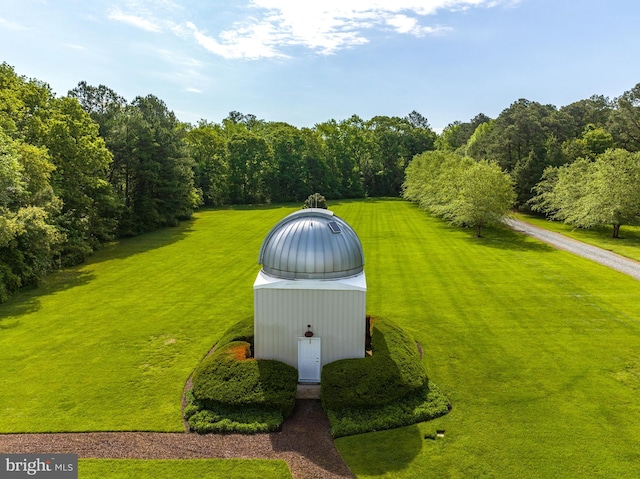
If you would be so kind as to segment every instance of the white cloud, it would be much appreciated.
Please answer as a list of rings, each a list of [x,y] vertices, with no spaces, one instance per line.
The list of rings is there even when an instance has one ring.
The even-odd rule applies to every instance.
[[[109,13],[108,17],[109,19],[125,23],[150,32],[161,32],[162,28],[154,21],[152,19],[146,18],[140,15],[125,14],[119,9],[114,9]]]
[[[276,51],[273,47],[277,42],[279,35],[273,30],[273,26],[267,23],[263,23],[241,27],[239,26],[234,30],[228,30],[221,33],[220,36],[222,41],[219,41],[214,38],[203,33],[191,22],[187,22],[184,29],[177,29],[183,32],[186,29],[192,34],[197,43],[210,52],[228,59],[239,58],[251,59],[281,57],[286,56]]]
[[[435,35],[451,31],[451,28],[438,26],[434,27],[428,26],[421,26],[416,18],[407,16],[403,14],[398,14],[387,18],[387,24],[393,27],[397,33],[406,34],[410,34],[419,37],[429,34]]]
[[[202,31],[192,22],[186,22],[180,28],[182,32],[188,32],[205,49],[224,58],[240,58],[251,59],[280,57],[287,56],[281,51],[288,47],[301,46],[325,55],[332,54],[342,49],[355,47],[369,42],[368,34],[374,29],[385,29],[397,33],[419,37],[447,32],[450,28],[440,26],[424,25],[425,18],[442,10],[464,10],[475,7],[493,7],[501,3],[512,3],[518,0],[304,0],[249,0],[250,12],[255,15],[243,22],[234,24],[230,29],[219,32],[217,37]]]
[[[193,93],[202,93],[203,91],[199,89],[192,87],[187,87],[189,88],[185,88],[185,91]]]
[[[418,37],[447,33],[450,28],[428,22],[441,10],[456,11],[516,4],[521,0],[246,0],[244,6],[235,5],[227,8],[236,12],[244,12],[245,18],[225,28],[211,31],[211,23],[205,24],[206,18],[189,18],[188,9],[174,0],[114,0],[120,2],[122,6],[112,8],[109,18],[152,32],[170,31],[184,38],[194,41],[209,52],[227,59],[250,59],[288,57],[288,48],[302,47],[323,55],[330,55],[344,49],[352,48],[369,43],[372,31],[383,31]]]

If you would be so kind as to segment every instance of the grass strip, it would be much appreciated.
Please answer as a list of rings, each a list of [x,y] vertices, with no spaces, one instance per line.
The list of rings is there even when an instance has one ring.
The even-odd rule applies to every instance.
[[[218,479],[222,477],[226,479],[265,478],[276,479],[290,479],[292,476],[285,461],[280,460],[200,459],[178,460],[142,460],[120,459],[79,459],[79,477],[83,479],[102,479],[106,477],[110,479],[128,479],[132,478],[141,479]]]

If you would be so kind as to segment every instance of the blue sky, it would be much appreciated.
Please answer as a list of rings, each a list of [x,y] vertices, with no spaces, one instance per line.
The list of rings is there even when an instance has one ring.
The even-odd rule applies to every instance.
[[[270,121],[285,121],[301,128],[332,119],[341,120],[356,114],[367,120],[376,115],[405,116],[414,109],[423,114],[437,131],[455,120],[467,121],[480,112],[494,117],[519,98],[562,106],[598,93],[613,98],[640,82],[640,63],[637,59],[640,42],[640,11],[635,0],[239,0],[0,0],[0,60],[14,67],[18,74],[44,81],[60,96],[83,80],[92,85],[104,84],[129,100],[149,94],[157,95],[183,121],[196,123],[200,118],[219,123],[232,109]]]

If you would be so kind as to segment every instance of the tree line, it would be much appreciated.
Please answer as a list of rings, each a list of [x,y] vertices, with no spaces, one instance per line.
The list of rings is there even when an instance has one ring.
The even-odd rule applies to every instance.
[[[585,228],[608,225],[613,228],[613,236],[617,238],[621,226],[640,223],[640,83],[614,100],[598,95],[559,108],[523,99],[514,102],[494,120],[481,113],[468,122],[455,122],[445,127],[435,142],[436,151],[424,153],[415,159],[407,170],[404,196],[433,212],[460,224],[480,226],[494,222],[512,206],[521,210],[539,212],[550,218]],[[460,171],[487,161],[501,170],[505,177],[501,180],[496,170],[492,179],[486,179],[484,184],[472,181]],[[476,215],[482,213],[482,220],[468,218],[462,220],[458,211],[470,200],[469,191],[486,201],[476,204]],[[511,203],[501,188],[485,189],[488,182],[511,180],[515,196]]]
[[[57,97],[46,83],[18,75],[10,65],[0,64],[0,303],[21,287],[38,284],[48,271],[84,261],[102,243],[172,225],[190,217],[197,207],[276,202],[300,202],[316,191],[330,199],[401,195],[416,201],[456,223],[481,228],[500,216],[486,206],[489,198],[494,208],[511,202],[520,209],[540,211],[552,217],[584,227],[609,221],[615,228],[638,221],[636,166],[640,149],[640,84],[613,100],[597,95],[559,108],[520,98],[493,119],[481,113],[467,122],[455,121],[437,135],[424,116],[414,111],[404,117],[378,116],[365,120],[356,115],[342,121],[331,120],[301,129],[286,123],[261,120],[250,114],[232,112],[218,124],[203,119],[195,125],[181,122],[162,100],[150,94],[128,101],[104,85],[92,86],[82,81],[64,97]],[[616,198],[625,198],[624,214],[620,213]]]
[[[302,201],[316,191],[332,199],[372,196],[397,195],[404,178],[404,169],[414,155],[433,148],[437,136],[424,117],[415,111],[403,118],[378,116],[366,121],[355,115],[343,121],[330,120],[310,128],[298,128],[286,123],[263,121],[250,114],[232,112],[220,124],[202,120],[196,125],[181,122],[162,100],[150,94],[128,101],[104,85],[92,86],[82,81],[64,97],[56,97],[46,83],[18,75],[10,65],[0,64],[0,303],[21,287],[39,284],[48,271],[81,262],[104,242],[120,237],[136,235],[187,220],[198,206]]]

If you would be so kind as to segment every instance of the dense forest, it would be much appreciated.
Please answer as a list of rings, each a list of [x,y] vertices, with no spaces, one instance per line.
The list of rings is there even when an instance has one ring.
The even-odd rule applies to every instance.
[[[424,116],[414,110],[404,118],[379,116],[366,120],[355,115],[345,120],[329,120],[309,128],[298,128],[287,123],[266,121],[249,114],[232,112],[218,124],[203,119],[196,125],[181,122],[161,99],[149,94],[128,101],[106,86],[82,83],[62,97],[55,95],[44,81],[25,78],[4,62],[0,67],[0,303],[21,287],[38,284],[49,271],[81,262],[104,242],[173,225],[190,217],[197,207],[278,202],[300,202],[316,191],[331,199],[401,195],[406,171],[415,156],[437,150],[444,157],[464,157],[482,164],[476,171],[490,171],[495,165],[508,174],[515,189],[516,207],[537,209],[562,219],[553,195],[563,168],[595,159],[615,148],[630,154],[640,151],[640,85],[613,100],[598,95],[558,108],[522,99],[509,106],[494,120],[481,113],[468,122],[451,123],[437,136]]]

